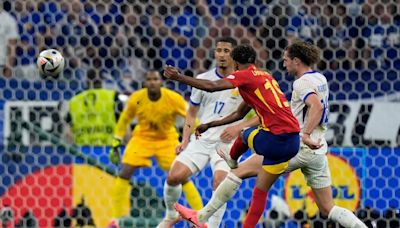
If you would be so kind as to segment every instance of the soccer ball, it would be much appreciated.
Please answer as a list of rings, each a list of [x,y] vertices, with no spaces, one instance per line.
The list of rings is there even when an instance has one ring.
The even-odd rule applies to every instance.
[[[49,77],[53,78],[57,78],[62,70],[63,72],[65,61],[64,63],[64,58],[60,52],[58,50],[54,49],[46,49],[48,50],[43,50],[39,55],[37,59],[37,64],[40,75],[45,78]]]

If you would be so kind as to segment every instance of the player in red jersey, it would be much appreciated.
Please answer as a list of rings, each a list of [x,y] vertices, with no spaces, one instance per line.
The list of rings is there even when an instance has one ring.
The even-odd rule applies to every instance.
[[[247,45],[240,45],[233,50],[231,55],[235,63],[237,71],[231,75],[223,79],[215,81],[203,80],[181,75],[179,71],[174,67],[166,66],[164,74],[167,78],[185,83],[199,89],[211,92],[229,89],[237,87],[244,101],[255,110],[261,122],[260,127],[253,127],[246,130],[237,138],[232,147],[231,154],[241,156],[249,147],[256,153],[263,156],[263,163],[262,171],[258,172],[256,185],[254,188],[250,210],[244,222],[243,227],[255,227],[258,221],[260,211],[262,212],[265,207],[268,190],[276,180],[284,171],[288,165],[288,161],[298,153],[300,141],[299,135],[300,129],[297,119],[293,115],[289,107],[289,104],[276,81],[270,74],[255,67],[256,52],[253,48]],[[203,224],[199,223],[196,217],[190,217],[190,222],[199,227],[203,227]]]

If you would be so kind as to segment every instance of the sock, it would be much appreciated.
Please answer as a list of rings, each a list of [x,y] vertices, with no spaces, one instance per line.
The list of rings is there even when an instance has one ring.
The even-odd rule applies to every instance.
[[[174,219],[178,217],[178,212],[175,210],[174,205],[177,202],[181,195],[182,191],[182,185],[172,186],[168,185],[167,181],[166,183],[165,181],[164,188],[164,200],[166,207],[166,218],[170,218]]]
[[[199,209],[203,208],[203,204],[202,199],[197,189],[192,181],[188,181],[188,182],[182,185],[182,190],[184,193],[186,200],[192,209],[197,210],[201,210]]]
[[[213,227],[217,228],[221,226],[220,225],[224,215],[226,209],[227,203],[224,203],[219,209],[215,211],[209,219],[207,223],[207,227],[213,228]]]
[[[263,191],[255,187],[253,191],[253,193],[250,207],[246,217],[243,223],[243,228],[252,228],[256,227],[257,224],[264,211],[266,204],[267,196],[268,192]]]
[[[114,185],[112,189],[112,214],[113,218],[119,218],[123,216],[124,215],[128,215],[129,205],[130,205],[129,198],[130,190],[131,186],[128,180],[118,177],[114,180]]]
[[[328,217],[330,219],[333,221],[338,223],[343,226],[347,228],[366,228],[367,226],[360,220],[349,210],[338,206],[334,206],[330,211]]]
[[[241,184],[242,180],[238,177],[232,173],[230,172],[223,181],[222,181],[213,194],[212,197],[205,207],[199,211],[198,212],[198,220],[203,223],[207,222],[210,217],[229,200],[233,197],[239,188]]]
[[[232,159],[236,160],[240,159],[238,158],[247,151],[249,147],[245,144],[243,142],[240,136],[239,135],[235,141],[230,151],[230,155]]]

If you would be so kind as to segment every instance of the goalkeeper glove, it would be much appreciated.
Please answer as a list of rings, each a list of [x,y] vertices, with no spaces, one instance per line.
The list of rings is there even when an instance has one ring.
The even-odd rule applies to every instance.
[[[120,153],[121,139],[115,137],[112,142],[111,148],[109,154],[109,158],[112,163],[116,165],[119,163],[120,157]]]

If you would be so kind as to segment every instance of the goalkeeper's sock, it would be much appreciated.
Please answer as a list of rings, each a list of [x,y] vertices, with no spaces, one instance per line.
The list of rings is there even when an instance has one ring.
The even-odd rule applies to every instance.
[[[175,210],[174,205],[177,202],[181,195],[182,191],[182,185],[180,184],[176,186],[172,186],[165,182],[164,187],[164,200],[166,207],[166,218],[174,219],[178,217],[178,212]]]
[[[251,203],[251,204],[246,217],[243,223],[243,228],[252,228],[256,227],[257,224],[264,211],[266,204],[267,198],[267,194],[268,192],[260,190],[259,188],[255,187],[254,188]]]
[[[114,185],[112,189],[112,214],[113,218],[119,218],[123,216],[128,214],[128,210],[127,212],[126,209],[129,209],[129,195],[131,186],[128,180],[118,177],[114,180]]]
[[[230,151],[230,155],[233,160],[238,160],[241,155],[245,153],[248,149],[249,147],[245,144],[243,142],[240,136],[235,140],[235,141]]]
[[[328,217],[330,219],[335,222],[339,223],[342,226],[348,228],[366,228],[367,226],[360,220],[350,211],[347,209],[338,206],[334,206],[330,211]]]
[[[197,210],[199,210],[204,207],[203,206],[202,199],[197,189],[192,181],[188,181],[188,182],[182,185],[182,190],[184,193],[186,200],[192,209]]]
[[[204,223],[208,221],[211,216],[229,200],[233,197],[239,188],[241,184],[242,180],[238,177],[232,173],[230,172],[223,181],[222,181],[213,194],[212,197],[205,207],[199,211],[197,215],[199,222]]]

